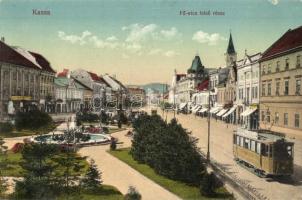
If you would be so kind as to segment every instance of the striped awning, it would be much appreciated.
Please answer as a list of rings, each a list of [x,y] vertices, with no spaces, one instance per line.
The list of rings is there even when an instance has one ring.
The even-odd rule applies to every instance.
[[[223,109],[216,114],[216,115],[220,117],[225,114],[228,110],[229,109]]]
[[[237,106],[238,105],[234,105],[231,109],[222,116],[224,118],[228,116],[236,110]]]

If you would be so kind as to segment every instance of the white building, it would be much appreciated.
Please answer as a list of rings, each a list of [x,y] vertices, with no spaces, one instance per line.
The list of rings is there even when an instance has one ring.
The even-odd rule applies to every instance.
[[[259,118],[257,110],[258,110],[259,104],[259,60],[261,57],[261,52],[253,55],[248,55],[245,51],[245,55],[243,59],[237,62],[238,63],[237,68],[237,72],[238,76],[236,93],[237,95],[236,99],[237,111],[239,117],[239,121],[241,125],[245,128],[250,129],[258,129],[258,122]]]

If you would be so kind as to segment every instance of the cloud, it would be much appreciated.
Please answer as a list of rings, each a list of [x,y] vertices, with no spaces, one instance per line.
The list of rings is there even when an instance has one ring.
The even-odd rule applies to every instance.
[[[107,41],[102,41],[104,40],[100,39],[96,36],[92,36],[90,39],[90,43],[91,41],[94,45],[95,46],[98,48],[109,48],[113,49],[117,47],[118,45],[118,43],[114,42],[108,42],[108,40],[106,39]]]
[[[92,32],[87,31],[83,31],[81,35],[82,36],[72,35],[68,35],[64,32],[62,31],[58,31],[58,37],[62,40],[67,41],[73,44],[80,43],[78,44],[82,45],[86,43],[85,39],[92,34],[90,33]]]
[[[173,57],[177,55],[179,55],[179,54],[172,50],[171,50],[164,52],[164,54],[163,55],[167,57]]]
[[[279,0],[267,0],[274,5],[277,5],[279,2]]]
[[[155,24],[143,25],[137,24],[133,24],[129,26],[126,26],[122,27],[122,31],[123,29],[124,31],[129,30],[130,32],[126,39],[126,42],[130,42],[137,43],[147,39],[148,37],[152,36],[154,32],[157,28],[157,25]]]
[[[78,44],[82,45],[90,43],[91,44],[98,48],[106,48],[115,49],[119,44],[119,43],[115,41],[119,40],[114,36],[107,37],[106,40],[103,40],[99,38],[95,35],[91,33],[92,32],[85,30],[87,31],[83,31],[81,35],[76,35],[72,34],[68,35],[63,31],[58,31],[58,36],[61,40],[69,42],[73,44]]]
[[[180,34],[176,28],[174,27],[170,28],[172,29],[166,30],[161,30],[160,32],[165,38],[170,39],[174,38],[175,37],[180,36]]]
[[[113,42],[117,41],[118,40],[117,37],[113,36],[109,36],[111,37],[107,37],[106,40],[106,41]]]
[[[221,36],[217,33],[210,34],[202,31],[201,30],[194,33],[194,34],[192,38],[192,40],[196,41],[200,43],[207,43],[209,45],[215,45],[219,42],[217,41],[225,40],[227,39]]]

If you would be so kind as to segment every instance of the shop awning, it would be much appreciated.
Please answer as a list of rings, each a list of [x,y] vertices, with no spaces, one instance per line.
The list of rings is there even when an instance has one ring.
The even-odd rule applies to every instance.
[[[198,105],[194,107],[193,106],[192,113],[195,113],[202,107]]]
[[[243,113],[242,111],[241,116],[246,117],[250,115],[256,111],[258,109],[256,108],[252,108],[251,107],[247,108]]]
[[[179,108],[179,110],[181,110],[186,107],[187,103],[180,103]]]
[[[231,109],[222,116],[224,118],[228,116],[234,112],[236,110],[237,106],[238,105],[234,105]]]
[[[216,115],[220,117],[225,114],[228,110],[229,109],[223,109],[216,114]]]
[[[209,109],[207,108],[203,108],[199,110],[198,113],[203,113],[207,111]]]
[[[211,113],[213,114],[218,112],[223,109],[220,107],[215,107],[211,109],[210,112]]]

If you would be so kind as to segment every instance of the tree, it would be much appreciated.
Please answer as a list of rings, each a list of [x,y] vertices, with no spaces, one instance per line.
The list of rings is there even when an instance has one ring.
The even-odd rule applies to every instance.
[[[141,200],[142,196],[141,195],[135,187],[131,186],[129,186],[128,192],[125,196],[125,200]]]
[[[213,172],[209,173],[211,174],[206,173],[203,177],[200,186],[200,193],[205,196],[211,197],[215,195],[215,190],[223,186],[223,185],[222,181],[219,180]]]
[[[36,109],[37,110],[31,110],[27,112],[19,112],[16,114],[15,125],[18,131],[19,130],[26,129],[35,130],[39,129],[41,130],[45,130],[49,127],[53,125],[53,121],[52,119],[47,113],[43,112],[40,111]]]
[[[101,175],[102,173],[98,171],[97,167],[94,160],[92,158],[90,161],[89,167],[86,173],[84,178],[83,178],[81,182],[81,186],[85,189],[89,191],[96,191],[100,186],[102,182],[101,177]]]
[[[4,146],[5,142],[4,142],[3,138],[0,137],[0,196],[4,194],[6,192],[7,188],[7,184],[6,180],[2,177],[2,169],[8,168],[7,167],[7,146]]]
[[[21,166],[25,171],[25,175],[23,180],[17,181],[15,191],[15,195],[14,193],[15,198],[21,198],[44,199],[49,199],[54,197],[55,193],[54,194],[56,183],[53,173],[56,166],[50,161],[53,157],[58,151],[57,145],[50,144],[36,143],[32,144],[25,144],[25,145],[22,151],[22,157],[24,161]]]
[[[197,139],[190,136],[190,133],[185,130],[176,120],[172,120],[169,124],[165,123],[159,115],[151,115],[151,116],[144,114],[134,121],[133,125],[135,133],[132,142],[131,153],[134,159],[140,162],[145,163],[154,169],[156,173],[172,179],[195,185],[199,185],[201,179],[205,171],[205,167],[204,160],[201,156],[200,151],[196,145]]]
[[[80,172],[84,167],[84,166],[81,161],[85,159],[85,157],[78,156],[74,151],[67,147],[66,152],[62,153],[54,158],[53,160],[57,163],[59,164],[61,170],[56,174],[57,177],[61,177],[58,181],[58,185],[59,185],[66,190],[67,194],[69,194],[71,190],[71,186],[72,188],[80,179]]]
[[[101,111],[100,115],[101,123],[105,124],[106,125],[110,124],[109,123],[109,116],[105,113],[107,112]]]

